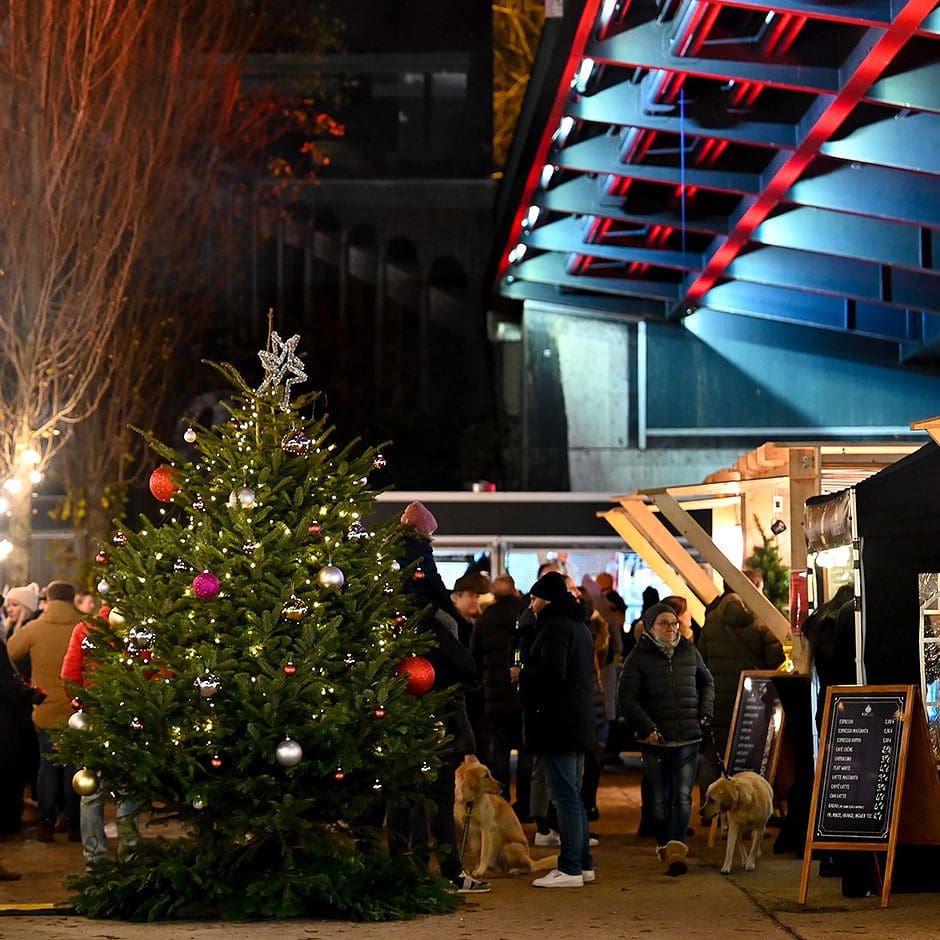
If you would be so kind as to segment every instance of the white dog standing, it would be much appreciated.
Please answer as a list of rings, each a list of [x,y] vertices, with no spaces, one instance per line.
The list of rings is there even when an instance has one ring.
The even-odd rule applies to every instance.
[[[755,867],[767,821],[773,811],[773,790],[771,785],[763,776],[751,771],[742,771],[731,777],[719,779],[709,786],[700,814],[704,821],[708,821],[719,815],[727,820],[727,847],[721,871],[725,875],[731,872],[735,846],[740,843],[741,856],[745,871],[753,871]],[[743,839],[747,832],[751,832],[751,845],[749,853],[745,850]]]

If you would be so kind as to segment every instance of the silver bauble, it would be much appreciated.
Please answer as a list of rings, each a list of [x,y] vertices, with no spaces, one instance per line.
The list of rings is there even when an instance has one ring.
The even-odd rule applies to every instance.
[[[87,714],[83,711],[80,710],[73,713],[68,720],[68,727],[74,730],[86,730],[89,725],[89,719]]]
[[[109,624],[114,627],[119,628],[125,624],[126,620],[122,613],[116,608],[112,608],[108,615]]]
[[[200,798],[197,798],[192,801],[192,805],[194,809],[198,810],[202,810],[205,808],[206,804],[204,800]]]
[[[311,446],[311,441],[302,430],[292,430],[285,435],[282,439],[281,444],[282,449],[288,454],[294,456],[306,456],[309,451]]]
[[[277,745],[276,752],[276,761],[283,766],[288,767],[294,766],[299,763],[303,756],[303,751],[301,745],[288,737]]]
[[[383,469],[386,465],[387,462],[385,457],[380,453],[375,455],[373,459],[373,466],[377,469]]]
[[[196,678],[193,684],[201,696],[205,698],[211,698],[220,690],[221,684],[219,677],[213,674],[206,674]]]
[[[243,486],[232,490],[228,502],[229,507],[235,509],[240,508],[248,510],[253,509],[256,504],[256,495],[253,489]]]
[[[97,585],[97,591],[102,595],[106,595],[110,592],[111,587],[110,583],[105,579],[101,579]]]
[[[192,427],[188,427],[184,433],[183,436],[184,441],[191,444],[195,442],[197,437],[196,431]]]
[[[128,726],[130,731],[134,733],[138,733],[144,729],[144,725],[140,718],[135,716],[135,717],[131,719]]]
[[[129,650],[136,651],[150,649],[154,641],[154,633],[148,628],[144,626],[134,626],[128,631],[127,644]]]
[[[320,569],[318,576],[318,580],[321,586],[330,589],[338,589],[342,588],[345,579],[342,571],[334,565],[330,564]]]
[[[347,537],[350,540],[357,541],[369,537],[371,533],[368,530],[365,525],[358,521],[356,521],[348,528]]]

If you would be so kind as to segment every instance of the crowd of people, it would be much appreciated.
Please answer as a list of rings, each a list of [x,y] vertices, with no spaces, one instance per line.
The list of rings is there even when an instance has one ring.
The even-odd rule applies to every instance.
[[[402,513],[401,567],[409,573],[404,588],[421,614],[419,629],[430,634],[434,643],[426,655],[434,667],[435,689],[452,689],[447,722],[450,752],[427,794],[432,806],[389,805],[385,817],[389,850],[429,861],[433,851],[441,874],[462,894],[486,893],[492,887],[464,870],[453,810],[455,772],[466,756],[474,753],[503,785],[521,822],[535,822],[534,845],[558,847],[557,867],[532,881],[538,888],[579,887],[596,879],[592,851],[599,841],[590,824],[598,818],[597,793],[605,758],[638,747],[644,768],[642,835],[652,836],[665,874],[680,875],[686,871],[687,836],[697,775],[702,795],[720,770],[741,670],[777,668],[784,660],[782,645],[736,594],[727,591],[713,602],[701,627],[693,622],[687,600],[677,595],[661,599],[653,587],[644,592],[642,616],[631,623],[611,572],[603,571],[575,583],[558,561],[544,564],[525,595],[509,573],[467,572],[447,589],[437,568],[432,545],[438,521],[426,506],[414,501]],[[0,636],[0,740],[8,771],[0,777],[0,838],[15,837],[27,823],[35,826],[35,839],[51,843],[57,834],[82,843],[86,863],[91,866],[108,854],[101,796],[78,797],[70,784],[74,769],[50,761],[53,733],[72,715],[71,694],[85,682],[82,642],[96,599],[57,579],[42,589],[35,582],[6,590]],[[128,800],[118,804],[119,853],[136,842],[138,805]],[[0,864],[0,880],[20,877]]]
[[[696,779],[703,794],[721,766],[741,670],[778,668],[785,659],[782,645],[734,592],[726,591],[709,606],[704,625],[694,624],[687,598],[673,595],[661,599],[654,587],[644,591],[641,617],[628,624],[627,607],[608,571],[574,582],[559,562],[544,563],[526,595],[506,571],[490,579],[479,573],[464,574],[449,592],[437,572],[431,545],[437,522],[426,506],[413,502],[401,516],[408,536],[402,562],[418,566],[408,588],[426,613],[423,628],[436,630],[441,617],[451,626],[450,635],[468,647],[474,678],[463,682],[451,767],[459,766],[466,754],[474,753],[513,796],[519,820],[535,822],[534,845],[558,847],[557,868],[533,880],[535,887],[579,887],[595,879],[592,849],[599,841],[589,826],[599,815],[596,796],[605,755],[638,747],[644,765],[642,834],[655,837],[657,855],[665,873],[679,876],[687,870],[687,839]],[[458,853],[439,862],[461,893],[482,893],[491,887],[463,871]],[[452,846],[452,819],[430,827],[430,838]],[[463,648],[456,656],[448,640],[449,655],[463,664],[463,676],[469,675]],[[452,772],[438,787],[441,801],[454,780]]]
[[[36,841],[51,843],[58,833],[75,842],[81,841],[86,811],[71,782],[76,768],[55,763],[50,757],[54,750],[53,734],[72,716],[72,697],[65,682],[64,667],[70,646],[85,627],[84,620],[94,608],[94,597],[89,593],[78,594],[72,583],[54,579],[42,590],[36,582],[7,589],[3,599],[4,614],[0,628],[0,736],[5,772],[0,778],[0,838],[16,837],[27,823],[34,826]],[[16,880],[20,875],[0,864],[0,880]]]

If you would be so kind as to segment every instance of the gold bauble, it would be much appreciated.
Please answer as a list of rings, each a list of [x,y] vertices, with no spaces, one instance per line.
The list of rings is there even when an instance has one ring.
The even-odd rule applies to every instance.
[[[81,796],[90,796],[97,792],[99,787],[99,783],[97,775],[86,768],[83,768],[74,774],[72,781],[73,790]]]

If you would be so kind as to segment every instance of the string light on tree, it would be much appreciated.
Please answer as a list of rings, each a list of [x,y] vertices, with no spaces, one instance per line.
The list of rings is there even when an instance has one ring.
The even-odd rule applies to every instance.
[[[133,793],[185,827],[186,839],[175,842],[172,859],[155,843],[144,864],[128,858],[118,892],[103,872],[85,874],[96,897],[140,898],[166,910],[182,902],[163,875],[186,866],[185,902],[221,905],[220,898],[238,898],[239,910],[225,916],[318,915],[354,895],[356,916],[385,917],[392,910],[418,914],[435,895],[447,911],[454,901],[428,873],[390,857],[379,885],[345,849],[366,830],[357,812],[388,792],[418,801],[442,759],[434,710],[444,705],[447,692],[422,691],[421,663],[411,656],[424,648],[399,592],[397,525],[375,522],[375,488],[368,483],[376,451],[336,446],[315,394],[299,394],[296,345],[276,340],[264,359],[265,381],[255,390],[228,365],[216,367],[236,389],[226,402],[230,420],[209,424],[182,453],[146,435],[161,467],[181,468],[170,478],[179,487],[158,526],[124,527],[124,547],[112,550],[100,577],[111,585],[110,635],[94,633],[99,645],[87,652],[108,682],[88,684],[82,714],[62,729],[60,753],[77,767],[93,767],[116,793]],[[320,892],[324,857],[329,857],[345,890]],[[335,825],[337,812],[350,813],[341,833]],[[287,885],[311,886],[288,896]]]

